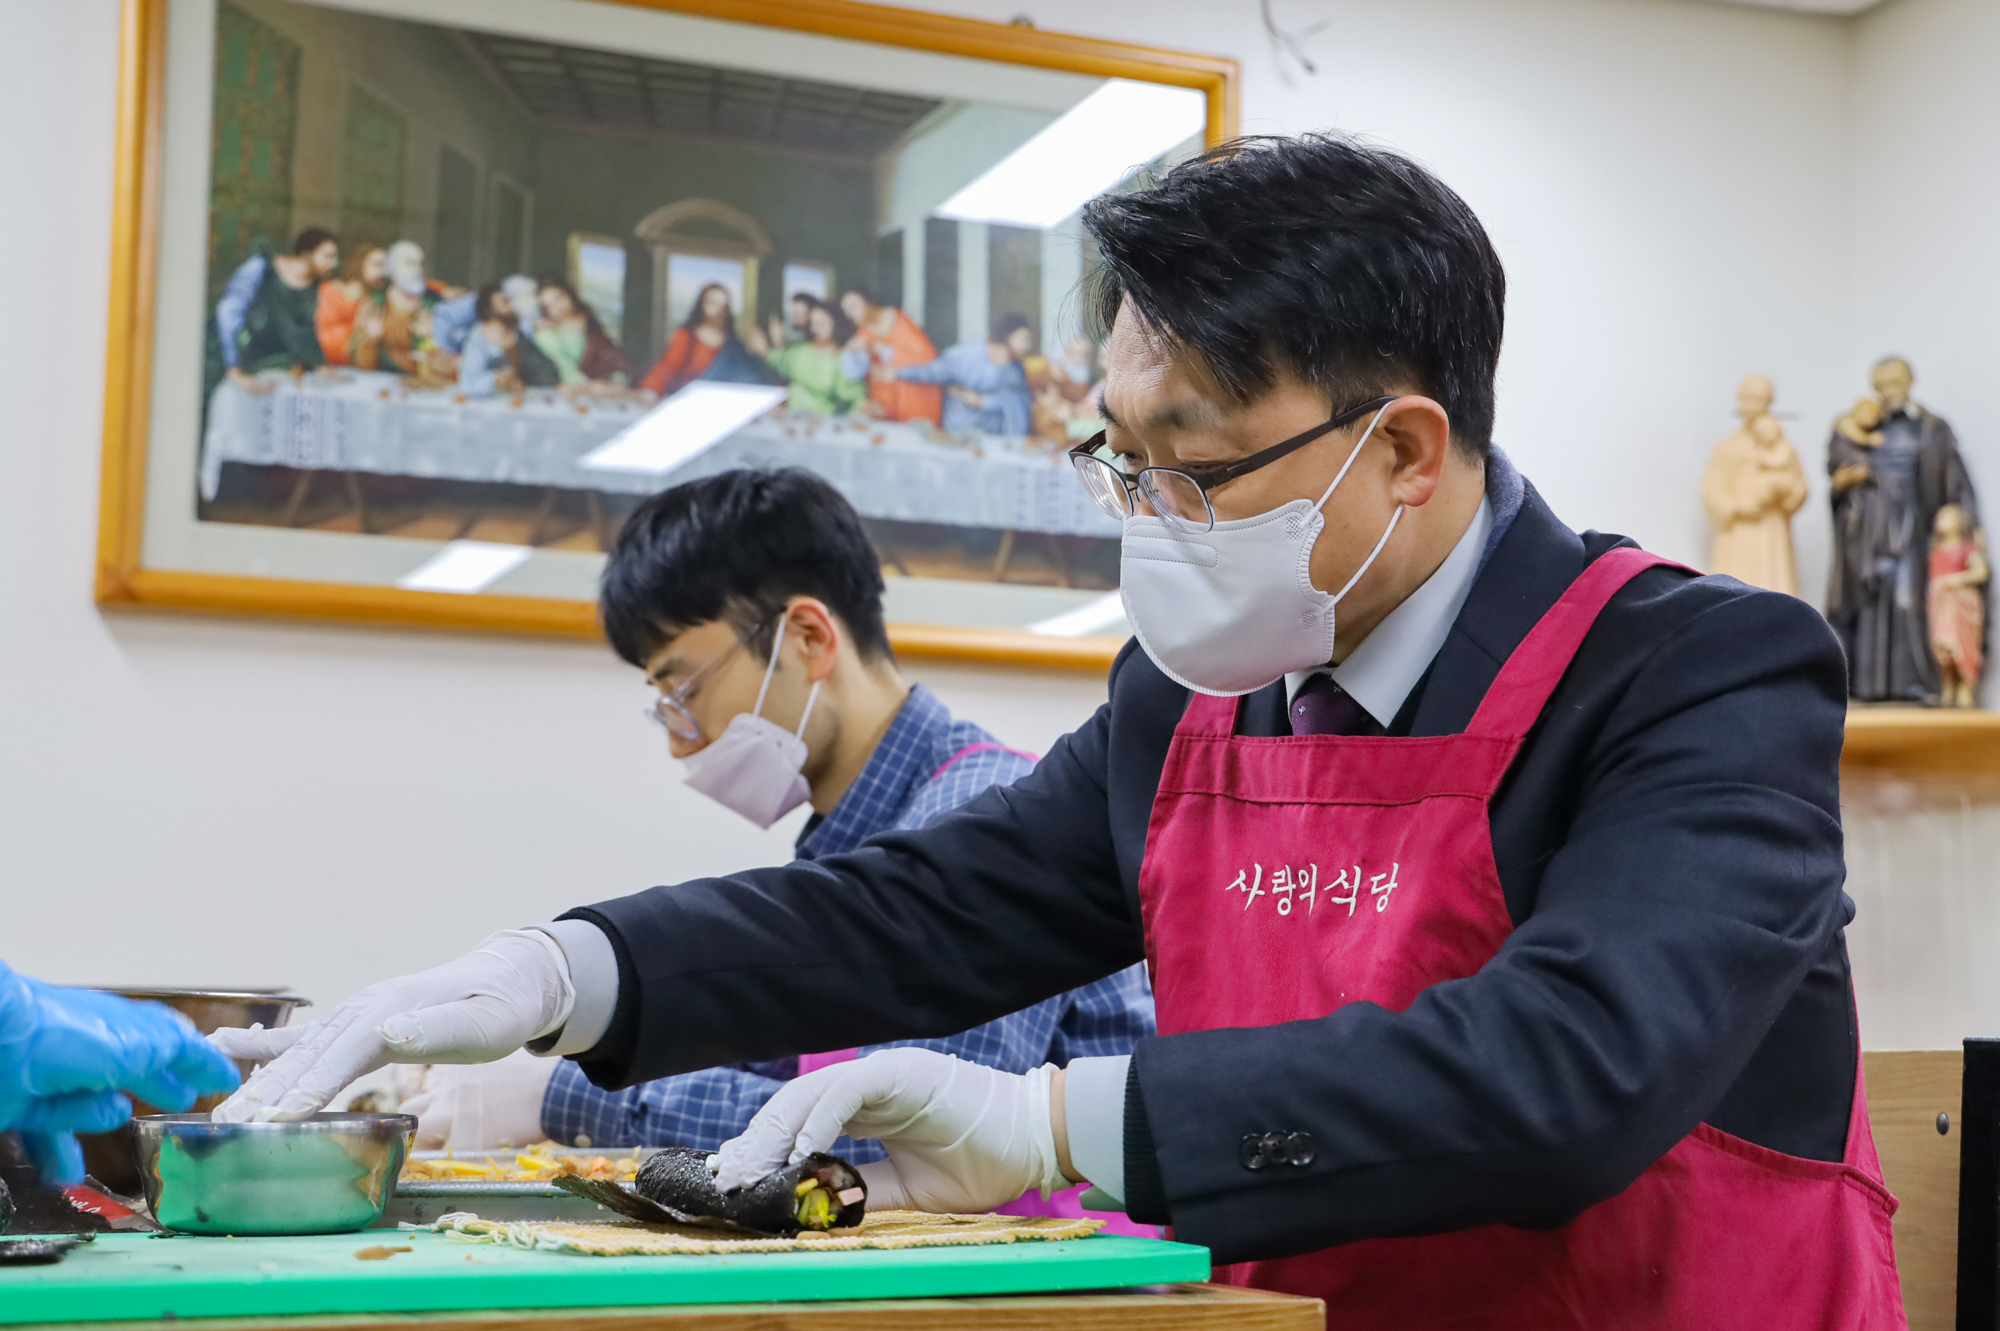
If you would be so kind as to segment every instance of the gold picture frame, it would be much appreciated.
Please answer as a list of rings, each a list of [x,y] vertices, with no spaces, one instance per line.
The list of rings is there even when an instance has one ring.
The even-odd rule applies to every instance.
[[[144,556],[164,165],[163,147],[170,0],[122,0],[113,224],[95,598],[104,607],[285,618],[500,633],[590,637],[600,633],[591,601],[549,597],[421,591],[392,586],[254,576],[148,565]],[[1206,100],[1206,140],[1212,145],[1235,134],[1238,118],[1239,70],[1230,59],[842,0],[602,0],[607,4],[1091,76],[1163,84],[1199,91]],[[1017,630],[903,623],[890,626],[894,647],[909,656],[1094,669],[1105,667],[1123,640],[1100,637],[1048,637]]]

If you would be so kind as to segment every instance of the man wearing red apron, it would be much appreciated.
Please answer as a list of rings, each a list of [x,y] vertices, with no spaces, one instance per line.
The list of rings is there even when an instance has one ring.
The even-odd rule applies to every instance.
[[[1155,978],[1160,1033],[1125,1058],[1069,1058],[1018,1076],[903,1047],[798,1077],[720,1154],[718,1183],[737,1187],[847,1131],[883,1141],[888,1158],[865,1167],[875,1199],[960,1212],[1089,1179],[1099,1202],[1210,1248],[1224,1279],[1324,1298],[1336,1328],[1896,1328],[1904,1326],[1884,1187],[1868,1130],[1847,961],[1838,785],[1846,677],[1837,642],[1805,603],[1666,564],[1623,538],[1567,528],[1491,442],[1505,285],[1496,253],[1463,200],[1407,159],[1336,136],[1232,144],[1083,212],[1104,264],[1095,314],[1107,331],[1102,434],[1071,455],[1081,483],[1122,526],[1120,585],[1135,639],[1113,666],[1108,703],[1023,777],[922,830],[879,838],[848,856],[640,892],[566,915],[558,965],[502,987],[513,1025],[454,1053],[484,1058],[531,1037],[608,1086],[712,1063],[947,1033],[1145,958]],[[401,1032],[465,1001],[494,1002],[491,968],[470,959],[365,992],[331,1018],[355,1029]],[[231,1112],[310,1109],[325,1087],[400,1052],[389,1039],[307,1044],[253,1079]]]
[[[1509,657],[1463,733],[1426,739],[1320,734],[1258,739],[1235,735],[1236,699],[1197,696],[1187,710],[1167,758],[1140,882],[1162,1034],[1281,1023],[1368,1001],[1400,1014],[1428,990],[1478,973],[1514,932],[1487,832],[1488,804],[1605,602],[1659,558],[1626,546],[1593,561]],[[1373,1239],[1296,1257],[1238,1264],[1226,1280],[1321,1297],[1346,1326],[1689,1327],[1728,1324],[1718,1310],[1764,1288],[1775,1301],[1747,1300],[1774,1325],[1862,1327],[1900,1322],[1889,1222],[1895,1204],[1883,1187],[1857,1074],[1844,1157],[1837,1163],[1793,1159],[1701,1123],[1622,1192],[1548,1232],[1500,1224],[1426,1237]],[[1309,1133],[1270,1134],[1242,1143],[1245,1168],[1283,1170],[1309,1165],[1317,1148]]]

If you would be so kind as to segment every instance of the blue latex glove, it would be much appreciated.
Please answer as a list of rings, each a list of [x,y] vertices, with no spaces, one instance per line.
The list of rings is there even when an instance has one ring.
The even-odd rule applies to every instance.
[[[83,1163],[75,1133],[109,1131],[131,1116],[126,1090],[167,1112],[185,1111],[200,1094],[222,1093],[239,1085],[236,1066],[204,1040],[184,1017],[156,1003],[138,1003],[96,991],[57,987],[17,975],[0,962],[0,1130],[18,1130],[29,1155],[47,1181],[60,1187],[82,1181]]]

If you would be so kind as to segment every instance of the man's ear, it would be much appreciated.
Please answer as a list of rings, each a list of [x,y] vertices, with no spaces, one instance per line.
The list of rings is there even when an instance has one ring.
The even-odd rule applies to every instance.
[[[795,596],[785,610],[787,642],[797,641],[806,664],[808,682],[823,682],[833,671],[843,638],[843,631],[839,621],[825,604],[813,597]]]
[[[1443,407],[1433,399],[1418,395],[1401,396],[1386,409],[1376,427],[1376,434],[1395,450],[1390,488],[1397,503],[1412,508],[1426,504],[1436,491],[1450,452],[1450,420]]]

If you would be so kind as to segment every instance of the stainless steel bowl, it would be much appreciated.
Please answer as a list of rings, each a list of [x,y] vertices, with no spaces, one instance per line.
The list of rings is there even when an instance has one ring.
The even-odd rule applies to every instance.
[[[392,1194],[418,1124],[413,1116],[392,1114],[324,1113],[294,1122],[214,1123],[207,1114],[152,1115],[133,1120],[132,1131],[145,1195],[156,1220],[165,1228],[202,1235],[292,1235],[349,1232],[363,1229],[379,1219]]]
[[[224,1027],[246,1027],[260,1023],[269,1030],[287,1025],[295,1007],[311,1005],[309,1000],[275,990],[205,990],[105,987],[104,991],[137,1001],[158,1001],[183,1014],[204,1036]],[[81,1138],[87,1172],[109,1188],[129,1196],[141,1191],[141,1181],[128,1128],[121,1128],[111,1132],[85,1135]],[[212,1108],[226,1097],[219,1095],[201,1098],[191,1108],[197,1114]],[[135,1103],[135,1114],[148,1115],[157,1112],[153,1106]],[[251,1063],[238,1060],[238,1072],[247,1079],[253,1069]]]
[[[224,1027],[245,1028],[257,1023],[272,1030],[287,1025],[295,1007],[311,1005],[310,1000],[278,991],[262,990],[204,990],[106,987],[103,991],[137,1001],[156,1001],[183,1013],[204,1036]]]

